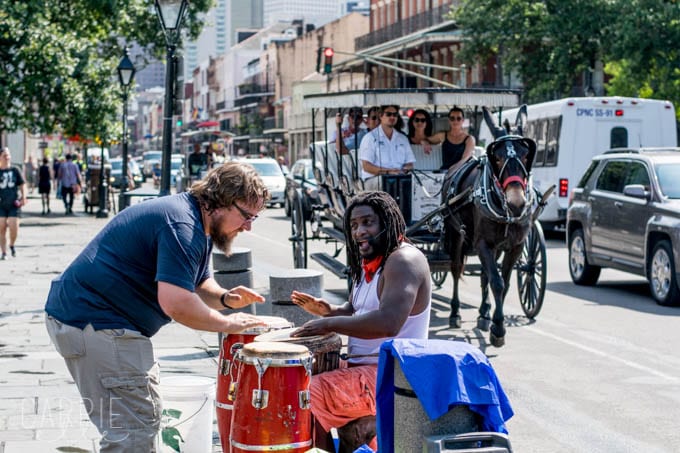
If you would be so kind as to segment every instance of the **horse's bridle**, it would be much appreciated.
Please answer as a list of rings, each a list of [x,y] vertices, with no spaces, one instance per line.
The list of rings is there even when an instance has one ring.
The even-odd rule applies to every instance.
[[[509,163],[514,160],[518,163],[524,175],[524,177],[517,175],[510,176],[498,184],[500,185],[504,191],[508,185],[514,182],[519,182],[525,192],[526,190],[527,180],[529,176],[529,173],[525,166],[522,162],[514,148],[513,143],[515,141],[520,141],[524,137],[509,135],[511,136],[506,136],[499,139],[492,144],[494,150],[500,143],[507,141],[506,148],[506,156],[505,161],[498,174],[499,176],[503,175],[506,168]],[[494,175],[495,180],[499,179]]]
[[[523,223],[530,214],[533,203],[533,190],[528,186],[529,172],[518,156],[511,142],[506,145],[507,152],[505,161],[499,172],[501,176],[511,160],[516,160],[519,164],[524,176],[514,175],[507,178],[500,183],[497,176],[491,169],[491,164],[487,156],[482,161],[482,175],[478,178],[473,197],[480,207],[480,212],[486,217],[498,222],[509,224]],[[504,190],[511,182],[519,182],[525,194],[526,203],[522,212],[518,217],[510,214]],[[518,141],[524,138],[519,136],[505,136],[490,145],[494,147],[500,142],[509,141]],[[494,192],[503,204],[494,203],[489,196],[490,192]]]

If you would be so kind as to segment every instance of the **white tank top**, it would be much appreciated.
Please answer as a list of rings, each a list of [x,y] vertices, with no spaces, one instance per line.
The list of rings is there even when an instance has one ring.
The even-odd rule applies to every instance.
[[[385,341],[394,338],[404,338],[427,339],[430,319],[431,303],[431,298],[426,308],[419,314],[409,316],[399,332],[395,337],[390,337],[371,339],[364,339],[348,336],[348,355],[363,355],[374,354],[376,356],[351,358],[347,361],[353,364],[377,364],[380,346]],[[370,283],[366,282],[362,272],[361,282],[355,285],[352,303],[355,316],[379,309],[378,284],[381,269],[376,272]]]

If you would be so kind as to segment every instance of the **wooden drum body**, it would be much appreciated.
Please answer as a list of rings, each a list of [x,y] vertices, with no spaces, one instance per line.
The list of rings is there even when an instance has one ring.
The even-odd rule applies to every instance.
[[[238,369],[235,391],[230,437],[231,451],[235,453],[258,451],[278,451],[302,453],[310,449],[312,444],[312,431],[310,393],[312,355],[305,346],[278,342],[254,342],[246,345],[236,353],[235,362]]]
[[[216,385],[216,414],[219,433],[223,450],[226,453],[230,451],[229,435],[231,426],[233,404],[233,389],[231,384],[236,378],[236,368],[234,364],[234,357],[236,352],[245,345],[253,342],[258,335],[278,329],[288,328],[292,327],[292,323],[281,317],[265,316],[258,316],[266,325],[250,329],[237,334],[227,334],[223,336],[218,362],[218,369]]]
[[[341,337],[335,333],[329,333],[325,335],[302,337],[291,337],[291,333],[297,328],[286,328],[262,334],[255,338],[255,342],[281,342],[306,346],[315,358],[312,367],[312,374],[315,375],[327,371],[331,371],[339,368],[342,344]]]

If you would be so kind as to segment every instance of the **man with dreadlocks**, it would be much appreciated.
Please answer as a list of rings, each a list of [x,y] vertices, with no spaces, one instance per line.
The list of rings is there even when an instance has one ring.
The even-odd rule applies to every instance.
[[[322,335],[333,331],[348,336],[348,368],[343,368],[314,376],[311,389],[312,410],[316,420],[315,446],[328,450],[334,448],[328,433],[332,427],[338,428],[340,439],[347,451],[352,451],[375,437],[375,394],[379,348],[384,341],[393,338],[427,338],[431,304],[431,287],[428,263],[421,251],[407,242],[404,236],[405,221],[394,199],[384,191],[366,191],[352,199],[344,214],[344,229],[348,250],[348,262],[354,284],[349,301],[339,307],[305,293],[293,292],[292,301],[310,313],[322,317],[308,322],[295,332],[295,336]]]

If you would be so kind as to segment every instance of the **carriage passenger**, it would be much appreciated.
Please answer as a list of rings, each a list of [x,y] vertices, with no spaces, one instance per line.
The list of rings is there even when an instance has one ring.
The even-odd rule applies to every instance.
[[[295,336],[323,335],[333,331],[348,336],[348,367],[322,373],[313,377],[311,388],[312,410],[316,420],[316,446],[331,452],[333,444],[328,433],[332,427],[339,428],[340,441],[352,451],[375,437],[376,389],[378,354],[381,343],[391,338],[428,338],[431,303],[431,285],[427,260],[421,251],[404,240],[405,221],[395,201],[389,194],[379,191],[362,192],[351,201],[344,214],[344,232],[347,240],[348,260],[353,282],[350,300],[342,305],[332,305],[322,299],[300,292],[293,292],[291,300],[309,313],[322,317],[308,322],[295,332]]]
[[[399,118],[399,106],[395,105],[381,106],[380,126],[369,132],[361,143],[359,154],[362,166],[362,177],[365,189],[379,189],[379,175],[393,175],[402,174],[412,170],[415,162],[415,157],[406,135],[398,131],[395,127]]]
[[[429,154],[431,150],[431,144],[438,143],[436,139],[431,137],[433,132],[433,123],[430,115],[425,109],[416,109],[410,117],[408,121],[408,137],[411,145],[421,145],[425,153]]]
[[[365,121],[366,121],[366,125],[367,131],[371,131],[380,125],[380,118],[381,110],[379,106],[374,106],[369,108]]]
[[[428,138],[430,143],[437,144],[441,143],[442,147],[442,163],[441,170],[447,170],[457,164],[465,162],[473,155],[476,143],[474,137],[470,135],[463,129],[464,113],[461,108],[455,106],[448,112],[448,117],[450,125],[450,130],[439,132]]]
[[[347,155],[352,150],[358,149],[361,142],[368,130],[361,128],[363,121],[363,113],[361,107],[351,107],[348,113],[348,127],[344,128],[342,126],[343,119],[342,115],[339,111],[335,116],[336,129],[331,136],[330,142],[336,143],[336,150],[339,150],[341,155]]]

